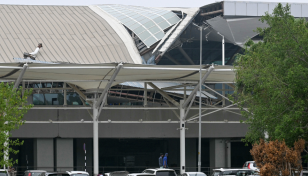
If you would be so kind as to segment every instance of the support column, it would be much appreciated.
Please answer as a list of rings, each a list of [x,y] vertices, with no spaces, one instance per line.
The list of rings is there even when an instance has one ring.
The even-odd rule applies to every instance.
[[[99,145],[98,128],[98,109],[95,105],[97,100],[95,95],[95,98],[93,102],[93,135],[93,173],[94,171],[93,175],[98,175],[99,171]],[[104,103],[103,101],[102,103]]]
[[[225,84],[222,83],[222,95],[225,96]],[[225,107],[225,99],[226,98],[222,97],[223,99],[222,103],[222,107]]]
[[[185,124],[185,120],[184,118],[185,114],[185,110],[182,106],[184,102],[184,100],[180,100],[180,172],[181,174],[185,173],[185,127],[186,129]]]
[[[65,82],[63,83],[64,93],[63,91],[64,95],[64,104],[62,105],[67,106],[67,92],[66,87],[67,87]]]
[[[9,149],[8,151],[9,147],[9,141],[8,143],[9,139],[8,137],[7,137],[6,141],[4,143],[4,154],[3,159],[4,157],[4,161],[8,161],[9,159]],[[8,132],[5,132],[6,136],[9,136],[8,135]],[[6,165],[4,165],[3,168],[6,169]]]
[[[147,105],[147,84],[148,83],[144,82],[144,107],[148,106]]]

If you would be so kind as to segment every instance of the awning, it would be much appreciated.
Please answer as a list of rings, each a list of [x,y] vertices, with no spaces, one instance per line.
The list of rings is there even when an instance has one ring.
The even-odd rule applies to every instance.
[[[28,64],[28,68],[23,77],[23,81],[41,81],[50,82],[54,81],[61,82],[66,82],[74,84],[86,90],[89,89],[96,89],[100,84],[100,88],[104,88],[114,71],[118,63],[114,63],[110,64],[54,64],[50,65],[46,64]],[[124,82],[145,82],[143,81],[152,82],[169,82],[190,83],[199,81],[199,65],[179,65],[173,66],[149,65],[123,64],[123,67],[115,78],[114,85]],[[230,83],[234,82],[235,74],[233,70],[233,66],[215,66],[214,70],[205,81],[207,82],[226,83]],[[0,76],[2,80],[15,80],[19,75],[21,69],[22,71],[22,64],[15,64],[12,63],[8,64],[0,64]],[[204,65],[204,69],[201,71],[203,76],[206,72],[209,65]]]

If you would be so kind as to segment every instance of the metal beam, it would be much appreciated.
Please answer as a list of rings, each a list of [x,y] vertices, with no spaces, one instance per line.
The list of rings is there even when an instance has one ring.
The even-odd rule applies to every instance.
[[[144,104],[143,104],[145,108],[147,105],[147,84],[148,83],[144,82]]]
[[[185,120],[189,112],[189,110],[190,110],[192,105],[194,101],[193,100],[195,99],[196,95],[197,94],[195,94],[190,103],[188,107],[184,116],[184,120]],[[200,98],[200,97],[199,96],[199,98]],[[200,107],[199,106],[199,108],[200,108]]]
[[[150,124],[154,123],[153,124],[176,123],[180,123],[180,121],[167,121],[169,120],[163,121],[115,121],[107,120],[105,121],[98,121],[98,123],[106,123],[123,124],[125,123],[130,124],[139,123]],[[81,121],[83,120],[77,121],[28,121],[28,120],[23,123],[30,124],[45,124],[43,123],[50,124],[66,124],[85,123],[90,124],[94,122],[92,121]],[[210,124],[219,123],[217,124],[224,123],[242,123],[239,121],[202,121],[203,124]],[[196,123],[197,125],[197,121],[186,121],[186,123]]]
[[[208,115],[222,110],[226,108],[228,108],[232,106],[237,105],[237,103],[233,104],[232,104],[223,108],[216,110],[213,111],[206,114],[203,114],[201,117],[207,116]],[[194,117],[196,118],[192,118],[187,121],[190,121],[198,118],[200,117]],[[238,109],[238,108],[237,107],[237,109]]]
[[[19,75],[19,76],[15,82],[13,89],[17,89],[26,71],[28,67],[28,64],[24,64],[22,68],[23,68],[20,74]]]
[[[223,11],[222,8],[221,10],[218,10],[210,12],[202,13],[199,15],[204,16],[215,14],[224,12]]]
[[[200,84],[204,83],[207,78],[213,70],[214,68],[213,64],[210,68],[209,66],[208,72],[202,77],[201,82],[198,83],[198,85],[196,85],[194,90],[193,90],[189,96],[183,104],[184,107],[182,108],[185,108],[191,100],[196,92],[198,91]]]
[[[184,56],[189,62],[191,65],[195,65],[195,64],[192,60],[183,49],[181,46],[179,46],[177,47]]]
[[[177,110],[180,108],[176,107],[139,107],[133,106],[129,107],[125,106],[124,107],[118,106],[110,107],[112,106],[108,106],[106,107],[102,107],[102,109],[113,110],[145,110],[143,109],[152,110]],[[92,107],[88,106],[87,107],[81,106],[69,106],[65,107],[61,106],[35,106],[31,108],[31,110],[38,109],[65,109],[69,110],[70,109],[83,110],[92,109]],[[222,109],[231,110],[239,110],[239,108],[228,108],[210,107],[202,107],[202,109],[207,110],[218,110]],[[196,106],[189,109],[193,110],[197,110],[200,108]]]
[[[87,97],[87,96],[83,94],[84,93],[80,91],[75,85],[68,83],[67,83],[71,88],[75,90],[78,95],[84,100],[88,102],[87,103],[91,105],[93,104],[87,101]]]
[[[113,74],[108,82],[101,95],[98,99],[95,105],[96,108],[100,107],[101,102],[103,104],[105,103],[103,102],[106,94],[114,81],[117,75],[123,66],[123,65],[121,62],[115,69],[114,73]]]
[[[150,82],[147,83],[158,92],[164,97],[168,100],[173,104],[178,107],[181,105],[172,98],[165,92],[157,87],[157,86]]]
[[[174,114],[175,114],[178,119],[180,119],[180,117],[174,109],[172,110]],[[168,104],[169,107],[171,107],[170,102],[169,104],[168,99],[167,101],[165,97],[163,97],[164,101]]]
[[[168,58],[169,60],[178,65],[182,65],[178,62],[172,57],[168,54],[166,53],[164,56]]]

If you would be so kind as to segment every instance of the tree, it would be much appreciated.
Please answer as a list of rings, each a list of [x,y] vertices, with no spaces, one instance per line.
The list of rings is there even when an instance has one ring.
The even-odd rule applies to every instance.
[[[251,154],[258,167],[260,168],[260,176],[270,176],[274,175],[289,176],[289,175],[298,176],[302,169],[301,154],[305,146],[305,142],[302,138],[294,143],[294,148],[290,148],[286,145],[284,141],[281,142],[277,140],[273,141],[267,142],[261,139],[259,144],[255,143],[250,151]]]
[[[11,131],[19,128],[24,122],[22,119],[24,115],[33,105],[27,105],[27,96],[31,94],[32,90],[26,91],[24,92],[24,96],[20,96],[22,95],[21,89],[13,89],[14,84],[6,83],[1,82],[0,85],[0,169],[4,166],[11,166],[19,161],[11,159],[5,160],[5,154],[7,150],[9,156],[10,153],[14,154],[18,154],[18,150],[14,150],[11,146],[15,146],[22,145],[24,141],[14,140],[7,140],[11,135]]]
[[[263,38],[263,42],[254,43],[250,41],[246,43],[246,48],[244,54],[239,57],[235,64],[236,70],[236,88],[235,93],[236,101],[241,109],[242,115],[246,118],[245,122],[249,124],[249,130],[244,141],[253,143],[258,142],[260,138],[265,139],[265,134],[268,134],[270,140],[285,140],[287,145],[292,146],[294,142],[301,138],[308,141],[308,44],[308,24],[304,18],[300,19],[296,19],[290,15],[290,5],[284,7],[280,4],[274,9],[272,14],[266,13],[261,19],[262,22],[266,22],[269,27],[265,28],[258,28],[257,31]]]

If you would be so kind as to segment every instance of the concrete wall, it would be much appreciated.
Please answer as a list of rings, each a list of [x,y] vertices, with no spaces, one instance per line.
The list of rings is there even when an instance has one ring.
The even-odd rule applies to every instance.
[[[170,110],[103,110],[99,120],[111,120],[111,123],[110,123],[99,124],[99,137],[108,138],[132,138],[137,137],[146,138],[150,137],[157,138],[179,138],[179,131],[176,129],[179,128],[179,124],[174,123],[156,124],[140,123],[120,124],[112,123],[112,121],[128,121],[132,120],[137,121],[140,119],[154,121],[166,121],[170,119],[174,121],[178,120]],[[93,136],[92,125],[87,123],[73,124],[23,124],[20,128],[12,133],[12,137],[53,138],[59,136],[63,138],[87,138]],[[49,119],[53,121],[78,121],[82,119],[85,121],[91,121],[91,118],[86,110],[38,110],[32,109],[25,115],[24,120],[31,121],[48,121]],[[244,137],[247,131],[247,124],[223,123],[209,123],[207,124],[202,124],[202,138],[217,138],[240,137]],[[224,121],[222,120],[235,121],[241,120],[244,118],[234,113],[219,111],[202,118],[206,121]],[[186,138],[194,138],[198,137],[198,122],[194,123],[189,123],[185,126],[189,129],[186,132]],[[195,114],[199,114],[197,110],[192,110],[188,116],[189,117]]]
[[[42,170],[50,171],[54,171],[54,143],[53,139],[35,139],[34,142],[34,165],[35,169]]]
[[[231,147],[230,143],[228,139],[210,139],[210,167],[231,167]]]
[[[57,138],[56,140],[55,138],[56,150],[55,149],[56,156],[55,161],[55,166],[57,169],[57,171],[69,171],[74,169],[73,166],[74,166],[73,159],[73,139],[61,139]]]

